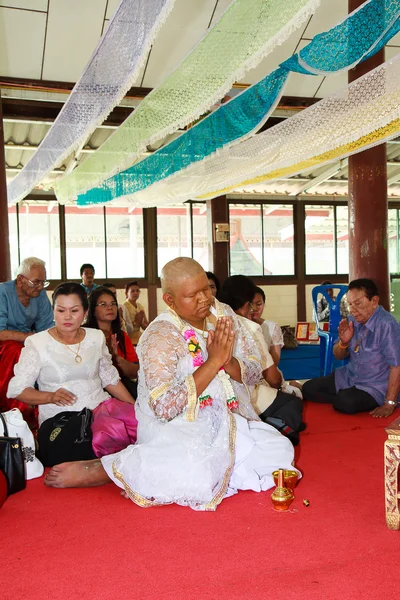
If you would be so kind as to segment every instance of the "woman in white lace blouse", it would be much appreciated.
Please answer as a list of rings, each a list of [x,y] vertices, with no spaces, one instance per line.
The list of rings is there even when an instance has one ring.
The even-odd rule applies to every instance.
[[[95,329],[84,329],[81,325],[87,313],[88,305],[87,297],[82,287],[74,282],[59,285],[53,295],[55,327],[28,337],[19,360],[14,370],[15,374],[9,383],[8,396],[39,407],[39,425],[63,411],[80,411],[84,408],[95,409],[102,403],[112,397],[130,405],[134,405],[134,400],[121,382],[117,369],[113,366],[103,332]],[[129,410],[134,416],[134,410],[131,406]],[[36,382],[39,389],[34,388]]]

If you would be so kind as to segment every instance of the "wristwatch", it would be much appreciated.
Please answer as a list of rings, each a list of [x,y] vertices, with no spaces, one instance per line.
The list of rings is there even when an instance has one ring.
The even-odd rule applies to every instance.
[[[398,402],[397,401],[393,401],[391,400],[385,399],[384,403],[387,404],[391,405],[392,406],[397,406]]]

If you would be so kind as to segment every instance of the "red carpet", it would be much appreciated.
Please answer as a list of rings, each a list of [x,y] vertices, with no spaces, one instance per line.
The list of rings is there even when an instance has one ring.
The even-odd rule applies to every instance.
[[[0,511],[1,551],[1,600],[123,600],[191,600],[252,599],[291,600],[380,599],[400,588],[400,573],[396,563],[400,532],[387,530],[384,517],[383,458],[384,427],[393,419],[378,420],[366,415],[352,417],[339,415],[326,405],[309,405],[306,410],[307,431],[303,433],[297,463],[305,476],[296,489],[296,498],[289,513],[277,513],[271,508],[270,492],[260,494],[244,492],[224,501],[215,513],[199,513],[177,506],[143,509],[120,497],[118,489],[113,485],[87,490],[51,490],[44,487],[41,480],[28,481],[27,490],[8,499]],[[309,499],[309,507],[304,506],[302,499]]]

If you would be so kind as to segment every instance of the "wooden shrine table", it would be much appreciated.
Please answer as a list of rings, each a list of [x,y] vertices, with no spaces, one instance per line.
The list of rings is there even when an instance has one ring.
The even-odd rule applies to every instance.
[[[389,529],[400,530],[399,498],[400,500],[399,487],[400,444],[400,415],[385,429],[389,438],[385,441],[384,454],[385,464],[384,468],[385,478],[385,500],[386,522]]]

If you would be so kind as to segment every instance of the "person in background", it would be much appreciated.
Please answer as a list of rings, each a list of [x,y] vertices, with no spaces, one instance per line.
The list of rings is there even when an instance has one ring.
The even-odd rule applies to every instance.
[[[121,321],[121,326],[122,330],[126,332],[130,336],[133,332],[133,327],[126,305],[118,303],[118,308]],[[116,285],[110,282],[107,282],[102,285],[111,290],[114,294],[118,301]]]
[[[350,282],[347,297],[351,315],[348,319],[343,319],[340,323],[338,331],[338,341],[333,348],[335,359],[342,360],[349,357],[349,361],[345,366],[338,368],[330,375],[309,380],[302,385],[303,398],[311,401],[323,403],[331,403],[334,409],[342,413],[351,414],[368,411],[373,417],[386,417],[391,415],[397,406],[400,392],[400,325],[393,316],[380,306],[377,286],[371,279],[361,278]]]
[[[13,377],[14,365],[18,362],[21,351],[27,338],[37,332],[43,331],[53,326],[53,311],[45,290],[50,283],[46,278],[45,262],[35,257],[28,257],[20,263],[16,279],[11,281],[0,284],[0,412],[4,412],[17,407],[22,413],[29,426],[34,430],[37,426],[37,409],[24,403],[7,396],[7,390],[10,379]]]
[[[238,316],[240,323],[252,338],[252,345],[258,352],[262,368],[262,377],[251,389],[251,402],[256,413],[261,420],[275,427],[290,439],[294,445],[298,444],[300,431],[304,430],[305,426],[302,420],[303,403],[301,398],[296,394],[287,393],[281,388],[284,382],[282,374],[278,369],[269,351],[260,327],[252,318],[253,306],[252,302],[256,294],[256,287],[250,279],[243,275],[235,275],[227,278],[224,282],[219,294],[219,300],[231,307]]]
[[[212,294],[215,298],[217,298],[221,285],[220,287],[220,282],[218,278],[217,278],[215,274],[209,271],[205,271],[206,275],[208,279],[210,287]]]
[[[88,295],[95,289],[99,286],[94,283],[95,270],[93,265],[89,263],[84,263],[80,268],[80,275],[82,279],[82,283],[80,284],[85,290]]]
[[[317,302],[317,314],[319,322],[329,322],[330,316],[330,307],[325,297],[321,295]],[[349,311],[347,303],[344,297],[341,301],[340,311],[342,318],[347,318],[349,315]],[[333,288],[328,288],[326,291],[333,300],[335,297]],[[329,281],[323,281],[321,285],[334,285]]]
[[[133,326],[133,331],[129,336],[133,344],[137,345],[141,335],[141,330],[145,330],[149,325],[144,308],[138,301],[140,294],[140,289],[138,283],[135,281],[131,281],[126,285],[125,290],[126,299],[123,305],[126,307]]]
[[[121,380],[132,396],[136,399],[137,393],[137,386],[134,381],[137,377],[139,365],[138,358],[134,347],[128,335],[122,330],[118,308],[117,298],[110,288],[102,286],[97,288],[89,295],[89,306],[87,318],[85,325],[86,328],[100,329],[103,333],[105,337],[107,346],[112,358],[113,364],[117,369],[120,375]]]
[[[112,364],[111,358],[102,332],[81,326],[88,311],[88,300],[85,292],[78,283],[63,283],[56,288],[53,295],[53,302],[55,326],[27,338],[18,363],[15,367],[15,374],[9,384],[8,393],[22,402],[37,405],[39,409],[39,425],[65,411],[80,411],[84,408],[92,409],[94,418],[92,427],[93,435],[93,449],[96,456],[102,456],[125,447],[127,443],[135,443],[137,423],[134,408],[134,399],[121,382],[117,369]],[[34,389],[37,382],[38,389]]]
[[[279,363],[281,354],[281,350],[284,345],[283,334],[280,326],[277,323],[261,318],[264,311],[266,298],[263,289],[259,287],[255,287],[256,292],[252,301],[254,309],[251,315],[251,319],[255,322],[260,325],[265,340],[269,351],[277,367]]]

